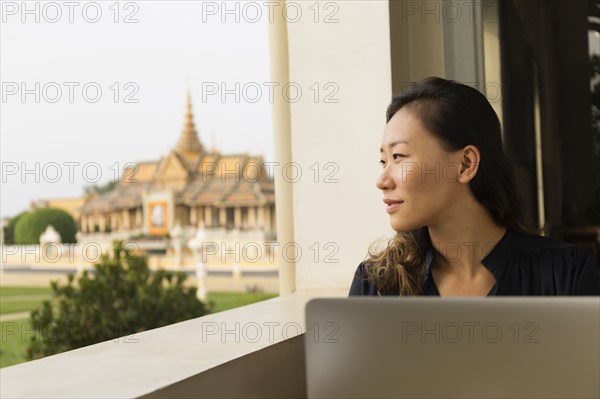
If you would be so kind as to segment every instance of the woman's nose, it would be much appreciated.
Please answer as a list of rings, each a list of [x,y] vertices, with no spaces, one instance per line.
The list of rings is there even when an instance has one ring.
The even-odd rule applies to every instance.
[[[393,179],[391,178],[388,167],[385,167],[376,182],[376,185],[378,189],[383,190],[381,191],[386,190],[393,189],[394,187]]]

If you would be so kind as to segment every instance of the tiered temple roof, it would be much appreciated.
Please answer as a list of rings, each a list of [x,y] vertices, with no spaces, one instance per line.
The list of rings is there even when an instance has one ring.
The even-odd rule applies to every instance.
[[[188,93],[184,127],[176,147],[158,161],[141,162],[123,171],[123,176],[114,189],[109,192],[92,197],[81,207],[81,214],[102,213],[120,209],[130,209],[142,206],[144,192],[168,189],[173,191],[176,204],[191,206],[211,205],[216,206],[254,206],[274,203],[274,184],[267,173],[262,156],[252,156],[244,154],[223,155],[216,151],[206,151],[199,138],[194,123],[190,97]]]

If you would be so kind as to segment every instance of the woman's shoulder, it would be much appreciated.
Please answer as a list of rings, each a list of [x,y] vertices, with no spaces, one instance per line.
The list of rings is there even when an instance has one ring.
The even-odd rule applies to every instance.
[[[552,248],[567,248],[575,246],[570,243],[555,238],[531,233],[531,234],[510,230],[509,232],[513,240],[518,242],[522,244],[524,248],[528,249],[532,251],[541,249]]]
[[[368,296],[379,295],[376,287],[374,283],[369,280],[367,270],[367,261],[362,261],[357,267],[355,271],[348,296]]]
[[[593,253],[574,244],[566,242],[556,238],[539,235],[522,233],[511,231],[511,243],[512,249],[517,250],[521,255],[541,254],[552,257],[552,254],[557,255],[567,263],[580,262],[585,263],[594,258]]]
[[[600,269],[597,255],[590,251],[573,244],[555,238],[537,235],[531,235],[513,232],[510,242],[513,252],[506,264],[511,275],[540,280],[542,285],[546,287],[555,287],[556,293],[564,295],[600,295]]]

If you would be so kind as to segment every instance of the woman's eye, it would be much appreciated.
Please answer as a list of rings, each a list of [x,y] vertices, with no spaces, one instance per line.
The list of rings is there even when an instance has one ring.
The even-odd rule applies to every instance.
[[[393,153],[392,158],[395,160],[399,158],[400,157],[406,157],[406,155],[400,154],[394,154]],[[380,160],[380,164],[383,166],[385,166],[386,162],[384,160]]]

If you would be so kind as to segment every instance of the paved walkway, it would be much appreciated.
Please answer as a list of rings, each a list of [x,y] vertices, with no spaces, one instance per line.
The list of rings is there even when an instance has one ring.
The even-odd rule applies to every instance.
[[[0,322],[11,321],[26,319],[30,318],[30,313],[31,312],[27,311],[26,312],[8,313],[9,314],[0,315]]]
[[[28,295],[24,294],[22,295],[13,295],[1,296],[0,299],[1,302],[21,302],[34,301],[47,300],[51,299],[51,296],[46,294],[36,294]]]

